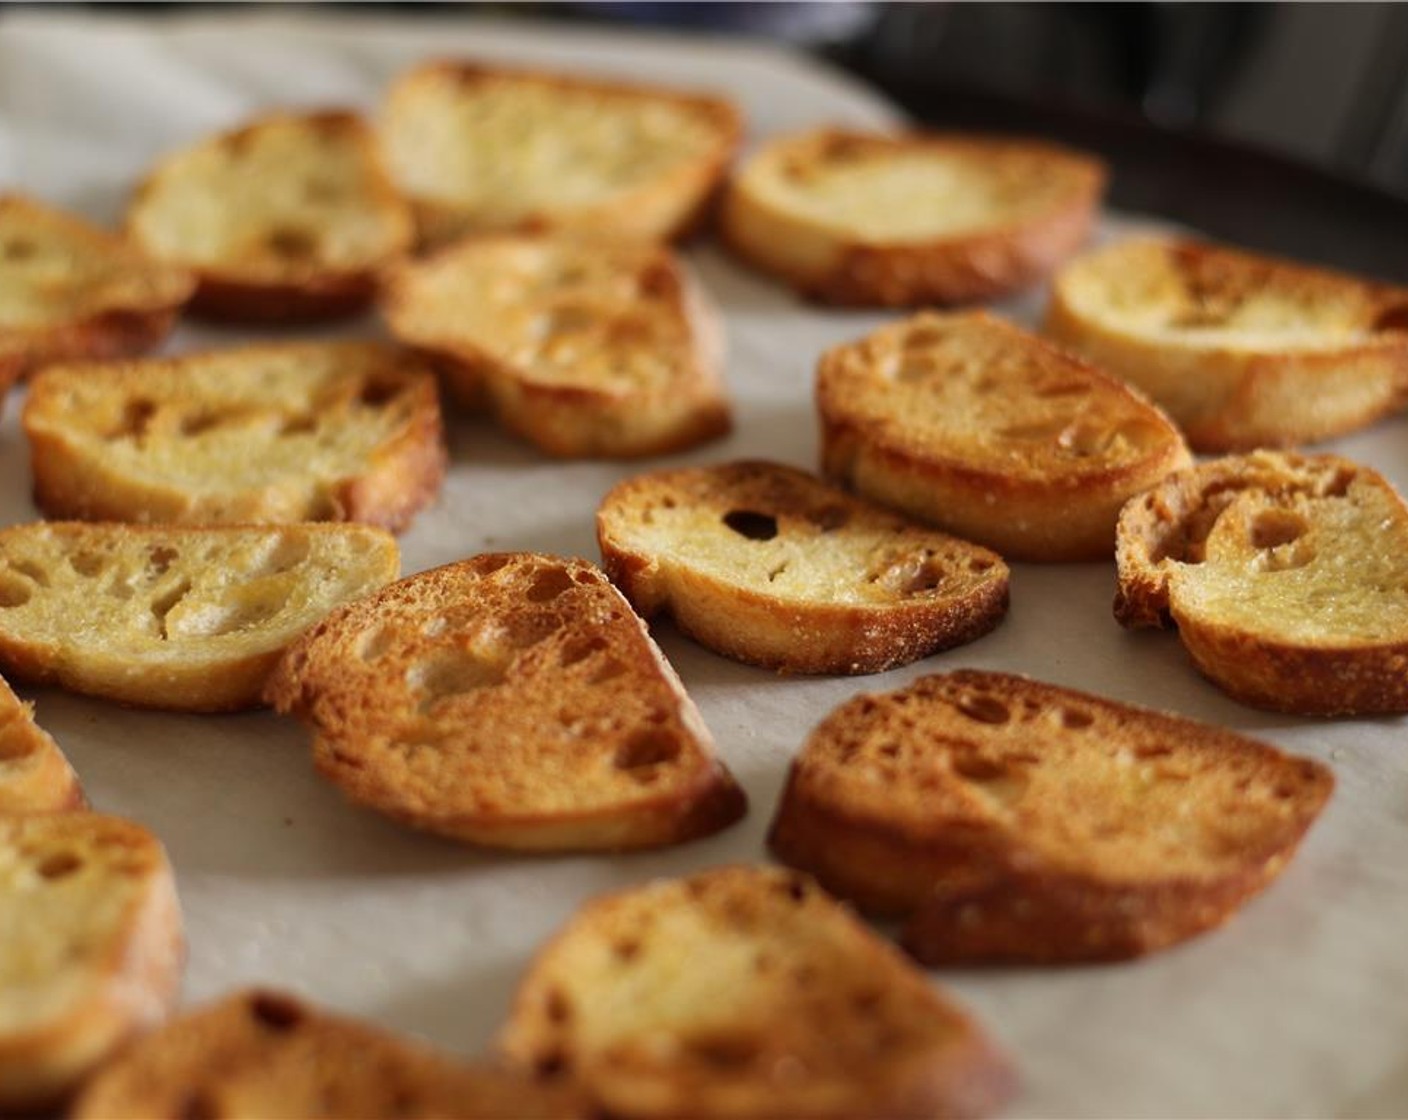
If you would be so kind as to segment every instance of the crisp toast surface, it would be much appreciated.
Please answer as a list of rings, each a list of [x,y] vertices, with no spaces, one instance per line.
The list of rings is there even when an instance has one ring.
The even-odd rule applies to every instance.
[[[613,238],[668,241],[691,228],[730,159],[742,129],[737,109],[724,100],[653,86],[463,62],[428,62],[400,76],[387,95],[380,130],[395,178],[414,204],[422,242],[439,245],[468,234],[508,230],[549,230],[596,233]]]
[[[1187,447],[1169,419],[1143,396],[1085,362],[983,311],[958,314],[922,313],[825,352],[818,367],[816,396],[821,422],[824,473],[876,501],[995,549],[1008,558],[1045,562],[1108,558],[1113,553],[1116,521],[1123,503],[1190,461]]]
[[[597,532],[606,571],[644,618],[665,610],[687,634],[726,656],[790,673],[875,673],[972,640],[996,626],[1007,611],[1009,572],[1000,557],[990,551],[904,520],[791,467],[754,461],[645,474],[625,481],[608,493],[597,513]]]
[[[722,335],[718,317],[679,259],[664,248],[647,244],[566,237],[496,236],[473,239],[390,273],[381,304],[394,335],[434,356],[461,401],[486,404],[504,425],[553,455],[577,457],[631,457],[670,453],[728,433],[730,410],[721,375]]]
[[[661,880],[588,903],[541,951],[518,988],[510,1020],[500,1036],[501,1050],[528,1070],[579,1085],[606,1115],[638,1119],[670,1117],[964,1117],[986,1116],[1006,1098],[1014,1081],[1009,1065],[973,1020],[934,988],[928,979],[805,876],[775,868],[731,866],[676,880]]]
[[[190,269],[199,279],[192,310],[214,317],[250,321],[291,321],[325,319],[358,312],[374,297],[377,271],[409,250],[414,237],[413,217],[383,168],[372,127],[352,112],[333,111],[273,114],[202,140],[159,161],[136,192],[127,214],[128,235],[152,257]]]
[[[620,850],[676,843],[713,833],[744,815],[744,795],[717,757],[698,711],[629,605],[597,568],[583,561],[521,553],[484,555],[410,577],[333,614],[293,645],[268,683],[267,697],[279,711],[297,714],[313,731],[315,764],[354,801],[416,827],[482,845],[527,850]]]
[[[32,706],[21,701],[0,677],[0,815],[34,812],[51,812],[86,809],[87,802],[76,774],[53,738],[36,723]]]
[[[731,179],[723,198],[719,225],[726,241],[739,256],[821,302],[859,306],[949,305],[998,298],[1036,283],[1086,241],[1103,191],[1105,170],[1095,158],[1034,141],[959,134],[889,135],[828,128],[776,138],[747,160]]]
[[[0,815],[0,1112],[52,1108],[68,1095],[91,1070],[126,1040],[161,1021],[176,1000],[184,959],[181,919],[171,869],[159,842],[134,822],[88,813]]]
[[[408,352],[375,342],[319,342],[263,345],[118,363],[53,366],[35,379],[22,418],[30,448],[36,502],[49,518],[196,524],[352,520],[400,531],[438,492],[447,462],[434,374]]]
[[[394,539],[380,529],[356,525],[228,526],[208,528],[44,521],[0,529],[0,667],[15,680],[51,684],[136,706],[188,711],[222,711],[258,705],[264,681],[285,648],[300,633],[342,602],[375,590],[396,577],[400,562]]]
[[[1339,457],[1264,451],[1205,462],[1176,474],[1127,506],[1120,518],[1116,618],[1127,627],[1175,625],[1197,668],[1235,698],[1258,707],[1309,715],[1350,715],[1408,711],[1408,506],[1387,480],[1371,469]]]
[[[1141,238],[1118,243],[1073,260],[1054,279],[1045,331],[1141,389],[1169,411],[1198,452],[1239,451],[1320,441],[1361,428],[1401,407],[1408,398],[1408,291],[1345,274],[1194,240]]]
[[[1008,674],[966,670],[921,678],[898,692],[854,698],[831,713],[814,731],[793,765],[769,841],[783,861],[816,874],[823,885],[873,913],[907,919],[906,946],[925,964],[1044,962],[1117,959],[1154,951],[1214,927],[1278,876],[1330,795],[1334,781],[1327,767],[1222,729]]]
[[[464,1065],[413,1040],[403,1039],[356,1020],[322,1011],[282,992],[251,988],[187,1013],[128,1048],[101,1069],[83,1091],[69,1114],[77,1120],[186,1120],[197,1117],[243,1120],[346,1118],[377,1120],[570,1120],[587,1115],[570,1093],[485,1064]]]
[[[195,279],[185,270],[147,258],[133,246],[79,218],[17,194],[0,194],[0,395],[16,379],[52,360],[119,357],[149,349],[164,338],[195,288]]]

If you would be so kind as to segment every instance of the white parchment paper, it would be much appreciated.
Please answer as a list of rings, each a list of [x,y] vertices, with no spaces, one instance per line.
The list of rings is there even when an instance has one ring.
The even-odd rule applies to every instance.
[[[938,973],[1012,1051],[1025,1085],[1010,1112],[1030,1116],[1399,1116],[1408,1114],[1408,740],[1403,719],[1313,722],[1255,712],[1225,698],[1192,671],[1175,636],[1125,633],[1111,619],[1112,564],[1014,568],[1011,618],[978,643],[884,675],[857,679],[784,679],[712,656],[663,626],[656,631],[751,798],[750,816],[722,836],[671,851],[617,858],[519,858],[482,853],[408,831],[347,805],[312,773],[302,730],[273,716],[186,717],[139,713],[53,691],[37,693],[39,719],[69,752],[98,808],[142,820],[166,842],[178,873],[190,944],[187,999],[200,1002],[246,982],[280,985],[469,1054],[486,1047],[532,950],[592,893],[733,860],[757,861],[789,758],[822,714],[858,691],[898,687],[923,672],[967,666],[1010,670],[1221,723],[1332,763],[1340,787],[1285,877],[1225,929],[1145,961],[1107,967]],[[756,46],[492,24],[472,17],[379,21],[236,13],[136,20],[26,10],[0,17],[0,181],[111,222],[146,164],[161,152],[273,106],[346,104],[371,110],[392,75],[431,54],[511,59],[725,90],[747,110],[751,139],[826,121],[879,125],[894,116],[875,96],[798,58]],[[452,469],[441,499],[402,539],[407,573],[490,549],[531,549],[596,558],[591,516],[602,493],[638,466],[552,463],[475,420],[452,425]],[[818,459],[810,391],[817,352],[879,325],[884,316],[815,310],[705,244],[690,256],[725,315],[731,344],[728,379],[739,409],[736,435],[671,463],[761,455],[812,468]],[[0,432],[0,523],[32,519],[27,454],[11,396]],[[1374,465],[1408,488],[1408,420],[1401,416],[1332,448]],[[243,342],[256,334],[183,326],[168,351]],[[1030,323],[1041,295],[1002,308]],[[378,333],[370,318],[336,333]],[[1108,219],[1101,236],[1117,235],[1129,220]]]

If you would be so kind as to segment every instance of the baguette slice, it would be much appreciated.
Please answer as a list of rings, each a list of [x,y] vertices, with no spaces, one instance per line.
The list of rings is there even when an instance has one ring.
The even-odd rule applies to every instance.
[[[1120,243],[1079,258],[1062,270],[1053,285],[1045,331],[1147,393],[1170,413],[1198,452],[1232,451],[1318,441],[1359,429],[1401,407],[1408,398],[1408,290],[1197,241],[1140,239]]]
[[[76,810],[88,807],[86,799],[73,768],[51,736],[35,723],[32,705],[22,702],[4,680],[0,678],[0,817],[19,813]]]
[[[266,696],[279,711],[294,713],[313,729],[315,765],[355,802],[419,828],[485,846],[526,850],[622,850],[678,843],[718,831],[744,815],[745,797],[717,757],[698,710],[628,604],[592,564],[530,554],[491,554],[418,574],[334,613],[293,645],[269,681]]]
[[[47,362],[66,359],[116,357],[143,351],[162,341],[195,288],[195,279],[182,269],[150,260],[120,239],[76,217],[16,194],[0,194],[0,397],[14,380]]]
[[[1024,561],[1053,562],[1108,558],[1113,552],[1116,522],[1123,503],[1191,460],[1176,427],[1141,395],[1080,360],[985,312],[944,315],[923,313],[826,352],[819,362],[817,389],[824,473],[874,500]]]
[[[393,335],[434,355],[460,399],[469,404],[487,403],[506,427],[557,456],[627,457],[663,454],[727,434],[731,417],[721,377],[722,335],[717,316],[678,259],[665,249],[648,244],[558,237],[498,236],[473,240],[390,274],[382,305]]]
[[[724,195],[720,223],[725,240],[744,260],[783,279],[808,297],[828,303],[861,306],[945,305],[997,298],[1035,284],[1086,240],[1105,185],[1104,166],[1089,156],[1031,141],[969,135],[881,135],[832,128],[777,138],[754,155],[733,177]]]
[[[899,692],[854,698],[820,723],[794,762],[769,841],[783,861],[816,874],[822,884],[873,914],[908,918],[904,942],[921,962],[932,964],[1114,960],[1154,951],[1219,925],[1280,873],[1333,790],[1329,768],[1221,729],[1007,674],[966,670],[921,678]]]
[[[1408,504],[1379,473],[1338,457],[1261,452],[1208,462],[1177,474],[1126,507],[1120,519],[1115,617],[1128,628],[1175,625],[1197,668],[1236,699],[1258,707],[1300,714],[1334,716],[1408,711]]]
[[[349,519],[377,524],[398,532],[437,494],[445,469],[442,425],[434,376],[406,353],[374,342],[267,345],[119,364],[51,367],[34,380],[22,419],[31,447],[36,502],[49,518],[201,524]]]
[[[0,1112],[52,1107],[65,1097],[91,1069],[131,1036],[157,1024],[176,1001],[184,959],[181,919],[172,872],[159,842],[133,822],[86,813],[0,816]]]
[[[1005,1059],[970,1017],[932,987],[928,979],[804,876],[772,868],[731,866],[633,889],[591,902],[541,951],[519,988],[509,1022],[499,1038],[503,1052],[529,1070],[578,1083],[607,1116],[637,1119],[674,1117],[710,1118],[973,1117],[989,1114],[1008,1094],[1015,1080]]]
[[[194,1117],[246,1120],[341,1117],[381,1120],[565,1120],[587,1116],[580,1104],[563,1088],[544,1085],[488,1065],[466,1066],[411,1040],[403,1040],[365,1023],[321,1011],[278,991],[244,990],[184,1015],[130,1047],[103,1068],[86,1087],[70,1113],[74,1120],[190,1120]]]
[[[336,606],[394,580],[400,562],[393,537],[367,526],[319,525],[195,528],[52,522],[13,526],[0,531],[0,668],[17,680],[50,684],[136,706],[185,711],[221,711],[257,706],[265,679],[290,641]]]
[[[192,270],[200,280],[192,309],[215,318],[250,321],[299,321],[331,318],[357,312],[373,299],[377,270],[409,249],[414,238],[413,217],[384,170],[371,128],[353,112],[326,111],[266,116],[237,129],[212,136],[162,159],[140,186],[128,210],[127,228],[131,237],[153,257]]]
[[[404,74],[390,89],[382,122],[382,135],[392,172],[414,205],[423,244],[442,244],[470,233],[510,230],[556,230],[644,240],[673,240],[693,225],[738,143],[742,121],[727,101],[658,87],[457,62],[426,63]]]
[[[973,640],[992,629],[1004,616],[1008,601],[1008,571],[997,554],[896,517],[792,468],[767,462],[741,462],[711,467],[655,472],[622,482],[606,496],[597,514],[597,531],[607,573],[644,618],[667,610],[683,631],[724,656],[788,672],[870,674]]]

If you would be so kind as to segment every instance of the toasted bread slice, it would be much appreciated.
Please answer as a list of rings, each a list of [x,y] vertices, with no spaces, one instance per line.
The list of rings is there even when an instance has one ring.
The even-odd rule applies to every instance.
[[[69,1115],[76,1120],[186,1120],[196,1117],[248,1120],[349,1117],[365,1120],[570,1120],[587,1114],[570,1092],[489,1065],[465,1066],[422,1045],[348,1018],[323,1012],[281,992],[254,989],[239,992],[181,1016],[124,1051],[97,1074],[83,1091]]]
[[[266,696],[279,711],[295,713],[313,729],[315,765],[354,801],[420,828],[485,846],[544,851],[641,848],[681,842],[718,831],[744,815],[745,797],[718,759],[699,713],[639,620],[601,572],[587,562],[527,554],[491,554],[416,575],[333,614],[293,645],[270,679]]]
[[[21,702],[4,680],[0,678],[0,816],[30,812],[51,812],[86,808],[87,803],[76,774],[56,743],[34,720],[32,705]]]
[[[1278,875],[1330,795],[1334,781],[1328,768],[1218,728],[1006,674],[966,670],[921,678],[898,692],[853,698],[820,723],[794,762],[769,839],[783,861],[816,874],[823,884],[871,913],[909,918],[906,944],[923,963],[1051,962],[1118,959],[1157,950],[1218,925]]]
[[[647,244],[557,237],[499,236],[473,240],[390,274],[382,302],[388,322],[395,336],[436,356],[458,396],[469,405],[486,401],[503,424],[551,454],[562,456],[625,457],[666,454],[728,433],[730,412],[721,377],[722,335],[717,316],[680,261],[665,249]]]
[[[382,120],[382,137],[394,176],[413,201],[423,243],[439,245],[468,233],[511,230],[558,230],[642,240],[669,240],[690,229],[730,159],[741,133],[740,115],[728,101],[658,87],[457,62],[430,62],[407,72],[390,89]]]
[[[67,1095],[90,1070],[130,1036],[157,1024],[176,1000],[184,958],[181,919],[170,866],[157,839],[133,822],[86,813],[0,816],[0,1112],[51,1107]]]
[[[377,343],[343,342],[259,346],[118,364],[53,366],[34,380],[24,413],[24,428],[30,440],[36,504],[51,518],[199,524],[353,519],[400,531],[438,491],[445,469],[442,423],[433,374],[409,354]]]
[[[0,194],[0,398],[14,380],[49,361],[77,358],[110,358],[141,352],[162,341],[195,288],[195,279],[181,268],[150,260],[126,242],[76,217],[16,194]]]
[[[710,467],[657,472],[625,481],[607,494],[597,514],[597,532],[607,573],[644,618],[666,610],[685,633],[726,656],[790,673],[874,673],[973,640],[993,628],[1004,616],[1008,600],[1008,570],[997,554],[901,519],[792,468],[767,462],[741,462]]]
[[[1197,451],[1234,451],[1318,441],[1358,429],[1402,406],[1408,398],[1408,290],[1197,241],[1138,239],[1117,244],[1072,261],[1054,280],[1045,331],[1148,393],[1172,415]]]
[[[528,1070],[578,1083],[606,1115],[644,1120],[657,1117],[729,1118],[970,1117],[986,1115],[1004,1099],[1015,1080],[1004,1058],[970,1018],[931,986],[928,979],[804,876],[774,868],[731,866],[621,892],[589,903],[540,953],[519,987],[510,1021],[500,1036],[501,1050]]]
[[[1123,503],[1190,461],[1187,449],[1171,421],[1139,394],[1087,364],[984,312],[944,315],[923,313],[826,352],[819,362],[817,386],[824,472],[872,499],[1023,561],[1053,562],[1107,558],[1113,553],[1116,521]]]
[[[216,318],[251,321],[295,321],[331,318],[359,311],[374,297],[377,271],[412,247],[415,226],[408,205],[400,198],[383,167],[371,127],[353,112],[326,111],[266,116],[234,130],[215,135],[161,160],[138,189],[127,214],[128,234],[152,257],[191,269],[199,279],[193,310]]]
[[[1196,666],[1217,685],[1242,702],[1279,711],[1326,716],[1408,711],[1408,506],[1387,480],[1372,470],[1338,457],[1261,452],[1209,462],[1175,474],[1148,494],[1129,503],[1119,520],[1117,619],[1127,627],[1175,625]]]
[[[189,711],[230,710],[258,705],[264,681],[285,648],[300,633],[342,602],[375,590],[396,577],[400,561],[394,539],[382,530],[358,525],[236,526],[205,528],[50,522],[0,529],[0,668],[17,680],[47,683],[137,706]]]
[[[751,157],[733,177],[724,194],[720,222],[724,239],[743,259],[781,278],[807,296],[828,303],[861,306],[947,305],[997,298],[1037,283],[1086,240],[1104,188],[1105,168],[1094,158],[1034,141],[972,135],[884,135],[829,128],[777,138]]]

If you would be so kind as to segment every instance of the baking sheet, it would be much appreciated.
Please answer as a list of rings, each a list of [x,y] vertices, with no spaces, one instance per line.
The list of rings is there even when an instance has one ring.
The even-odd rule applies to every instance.
[[[1010,670],[1227,725],[1331,763],[1340,782],[1336,796],[1283,879],[1224,930],[1144,961],[1117,966],[937,973],[1013,1053],[1025,1086],[1008,1111],[1029,1116],[1387,1116],[1408,1114],[1408,775],[1403,719],[1309,722],[1237,706],[1193,673],[1175,636],[1125,633],[1111,619],[1112,564],[1054,567],[1014,566],[1010,619],[981,641],[891,673],[856,679],[784,679],[715,657],[660,625],[657,634],[752,800],[749,818],[721,836],[685,847],[628,857],[528,858],[486,854],[411,832],[350,806],[312,773],[303,731],[267,714],[191,718],[140,713],[54,691],[35,692],[39,718],[69,753],[97,807],[143,821],[165,841],[177,870],[190,944],[186,999],[200,1002],[244,983],[276,984],[470,1055],[486,1047],[532,950],[593,893],[735,860],[757,861],[789,758],[819,716],[856,692],[897,687],[923,673],[966,666]],[[349,104],[371,109],[391,76],[428,55],[481,55],[725,90],[747,110],[751,140],[824,121],[882,125],[894,114],[870,93],[801,59],[768,48],[696,39],[641,38],[457,18],[392,22],[237,13],[143,20],[25,11],[0,16],[0,181],[108,221],[117,218],[132,182],[155,155],[275,105]],[[641,466],[549,462],[476,420],[451,424],[453,466],[441,499],[402,540],[406,573],[491,549],[531,549],[596,558],[591,516],[602,493]],[[731,438],[657,465],[760,455],[814,468],[818,452],[810,398],[814,360],[822,347],[866,333],[888,317],[813,309],[706,245],[689,254],[726,317],[738,428]],[[26,451],[11,396],[0,432],[0,524],[32,519]],[[1331,446],[1408,486],[1408,420],[1401,417]],[[182,326],[168,351],[243,342],[256,334]],[[1030,323],[1040,307],[1040,295],[1000,309]],[[1109,216],[1102,238],[1149,223]],[[377,333],[371,320],[320,333]]]

